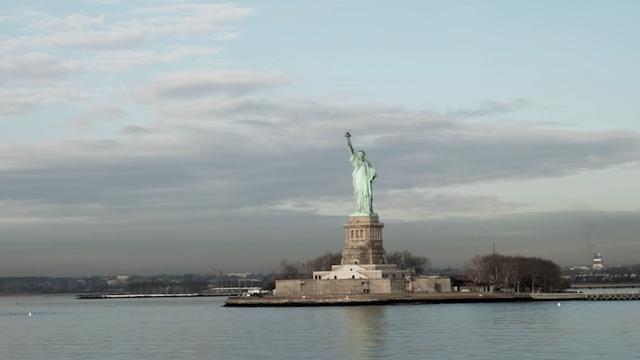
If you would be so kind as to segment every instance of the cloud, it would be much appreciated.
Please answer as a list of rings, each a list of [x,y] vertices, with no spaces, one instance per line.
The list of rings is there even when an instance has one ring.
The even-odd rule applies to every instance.
[[[46,53],[33,52],[25,53],[16,53],[0,52],[0,82],[8,82],[12,80],[35,80],[63,78],[78,70],[78,67],[70,63],[65,62],[54,56]]]
[[[97,53],[95,57],[87,59],[83,62],[83,66],[90,69],[105,72],[119,72],[128,71],[137,68],[155,64],[166,64],[181,61],[187,59],[193,60],[195,58],[210,58],[218,52],[214,49],[200,46],[171,46],[161,51],[123,50],[101,52]]]
[[[152,132],[149,128],[141,126],[133,125],[127,125],[129,126],[125,126],[120,129],[120,134],[127,135],[141,135],[148,134]]]
[[[28,30],[30,34],[12,38],[14,45],[27,47],[34,46],[114,50],[115,49],[129,49],[160,38],[179,38],[185,36],[204,36],[212,39],[219,35],[225,37],[235,33],[229,29],[228,24],[253,14],[253,9],[239,7],[231,4],[207,4],[173,3],[147,6],[143,8],[137,8],[124,13],[114,14],[103,14],[95,17],[78,14],[56,16],[37,10],[25,8],[6,10],[0,14],[0,18],[7,18],[21,25],[22,30]]]
[[[315,232],[307,229],[344,216],[352,209],[351,170],[343,133],[351,128],[355,147],[364,148],[380,175],[375,183],[375,206],[385,220],[404,221],[402,229],[416,223],[411,236],[424,238],[424,226],[442,221],[458,231],[456,220],[481,221],[531,213],[531,204],[507,200],[504,192],[488,190],[486,194],[467,192],[456,186],[510,180],[553,178],[636,163],[640,153],[640,134],[634,131],[583,131],[530,123],[497,121],[535,105],[530,99],[499,99],[447,112],[377,103],[340,105],[292,95],[288,84],[297,82],[283,72],[228,68],[218,52],[221,42],[238,38],[236,22],[251,15],[254,10],[230,4],[178,2],[153,4],[123,11],[121,6],[98,6],[98,12],[53,14],[26,8],[0,11],[7,30],[0,38],[0,79],[0,115],[16,122],[0,144],[0,224],[5,235],[9,231],[28,240],[41,233],[41,242],[48,242],[54,229],[59,239],[75,233],[75,242],[62,242],[61,253],[84,246],[95,254],[95,246],[123,245],[116,257],[133,247],[157,249],[159,239],[188,248],[174,238],[197,238],[199,231],[204,243],[220,246],[235,238],[241,248],[272,234],[285,244],[307,248],[330,230],[340,248],[340,221]],[[482,233],[482,240],[534,235],[536,230],[499,227]],[[149,238],[145,246],[129,244],[131,234]],[[474,227],[461,236],[472,242],[478,233]],[[113,233],[138,226],[136,232]],[[35,136],[11,137],[32,131]],[[105,233],[93,237],[99,227]],[[309,242],[298,241],[301,233]],[[90,126],[109,121],[108,126]]]
[[[178,24],[190,24],[199,23],[213,25],[238,20],[246,17],[254,13],[253,9],[247,8],[242,8],[232,4],[215,4],[199,3],[173,2],[159,5],[142,7],[134,9],[132,13],[137,16],[142,15],[149,23]],[[161,16],[171,15],[173,20],[169,22]]]
[[[12,85],[0,90],[0,116],[25,115],[39,108],[64,103],[65,107],[82,106],[98,106],[98,104],[79,104],[76,100],[94,93],[109,94],[132,85],[131,81],[143,72],[133,74],[133,70],[144,68],[146,72],[158,73],[154,66],[185,63],[192,67],[215,67],[216,42],[230,40],[239,34],[232,26],[233,22],[251,15],[254,10],[230,4],[206,4],[176,2],[148,5],[143,7],[124,9],[120,7],[104,8],[104,13],[54,13],[27,6],[7,7],[0,11],[0,19],[7,23],[8,30],[0,36],[0,83]],[[193,80],[176,78],[172,87],[158,89],[179,95],[191,91],[196,93],[200,90],[211,93],[217,85],[223,91],[241,92],[268,86],[259,82],[273,80],[256,73],[253,84],[248,77],[243,85],[240,77],[233,84],[225,84],[222,77],[198,84]],[[230,73],[226,76],[243,77],[242,73]],[[128,73],[119,77],[115,78],[113,73]],[[248,71],[243,74],[249,77],[253,75]],[[78,121],[70,121],[77,125]]]
[[[530,179],[559,176],[635,162],[640,154],[640,134],[633,132],[600,131],[588,132],[521,124],[509,126],[487,122],[475,123],[444,117],[429,111],[379,106],[338,106],[274,98],[269,101],[237,102],[237,110],[220,112],[215,121],[193,121],[168,117],[143,126],[129,123],[115,138],[98,141],[66,141],[44,144],[3,144],[0,149],[0,171],[3,181],[0,197],[57,204],[65,203],[71,217],[90,216],[112,221],[132,221],[143,218],[204,217],[220,213],[249,213],[254,209],[313,211],[327,215],[345,214],[351,209],[350,166],[343,134],[345,128],[352,128],[354,146],[363,146],[380,175],[375,184],[377,208],[391,218],[416,220],[439,217],[486,216],[527,211],[527,205],[503,201],[496,195],[468,195],[446,191],[447,186],[505,179]],[[83,205],[101,203],[100,214],[87,213]],[[210,93],[202,99],[211,100]],[[175,103],[170,97],[165,103]]]
[[[532,106],[531,101],[527,99],[521,98],[508,101],[490,101],[486,102],[479,107],[470,109],[462,109],[446,112],[446,115],[458,118],[474,118],[500,114],[510,113],[516,111],[528,108]]]
[[[126,0],[82,0],[83,2],[91,4],[108,5],[110,5],[122,3]]]
[[[286,81],[287,77],[281,74],[273,73],[265,73],[242,70],[221,70],[217,71],[201,70],[191,70],[162,76],[142,91],[148,97],[162,101],[167,100],[178,100],[191,99],[213,95],[223,95],[236,96],[243,95],[280,84]]]
[[[58,32],[50,35],[46,35],[38,37],[33,40],[35,43],[39,43],[45,46],[60,47],[74,47],[92,49],[103,49],[107,50],[132,48],[141,44],[148,40],[147,36],[142,30],[133,28],[134,29],[123,28],[125,29],[114,29],[98,31],[94,30],[90,31],[72,31]]]
[[[122,108],[114,105],[101,105],[87,111],[85,111],[67,120],[67,123],[77,127],[84,127],[91,126],[99,122],[116,120],[125,117],[126,113]]]
[[[82,97],[86,95],[75,82],[45,82],[35,86],[28,86],[22,85],[8,89],[9,88],[0,89],[0,116],[17,115],[27,113],[39,107],[62,102],[67,102]]]
[[[104,23],[105,15],[93,16],[89,16],[81,14],[70,14],[62,16],[54,16],[41,12],[36,12],[32,11],[30,14],[34,21],[27,23],[29,27],[34,29],[58,31],[62,29],[75,30],[80,30],[100,26]]]
[[[287,99],[242,96],[220,98],[203,92],[201,98],[185,101],[159,97],[152,103],[158,114],[166,119],[198,128],[198,132],[226,128],[246,136],[254,146],[266,151],[280,152],[289,151],[307,153],[333,151],[341,141],[341,135],[347,127],[355,131],[354,143],[356,147],[365,147],[376,163],[390,173],[405,176],[391,176],[383,185],[392,188],[412,188],[418,186],[440,186],[498,179],[520,179],[561,176],[588,169],[598,169],[636,161],[640,152],[639,133],[626,131],[582,131],[523,123],[511,125],[492,122],[476,123],[422,109],[405,109],[380,105],[339,106]],[[207,120],[206,125],[192,123],[198,119]]]
[[[527,204],[515,203],[502,200],[496,195],[488,196],[467,195],[447,192],[440,192],[421,189],[402,189],[385,191],[379,197],[378,207],[382,209],[389,209],[388,218],[398,221],[418,221],[428,219],[466,217],[488,217],[522,212],[527,210]]]
[[[20,201],[9,199],[5,199],[0,202],[0,227],[7,226],[29,226],[37,224],[72,224],[81,222],[85,223],[95,221],[95,219],[87,216],[64,216],[60,211],[62,207],[35,201]]]
[[[377,192],[375,198],[375,209],[383,209],[384,219],[399,222],[422,221],[420,220],[465,217],[488,217],[522,212],[527,210],[526,204],[519,204],[500,200],[498,196],[476,196],[442,192],[436,192],[425,189],[394,189]],[[318,199],[290,199],[279,202],[271,206],[260,209],[250,209],[254,211],[261,211],[265,212],[276,211],[299,212],[329,216],[345,216],[352,208],[354,203],[350,198],[327,197]]]

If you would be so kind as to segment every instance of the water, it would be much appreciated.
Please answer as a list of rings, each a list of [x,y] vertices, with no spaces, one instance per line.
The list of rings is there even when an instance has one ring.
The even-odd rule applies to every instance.
[[[487,304],[407,305],[356,307],[285,308],[222,308],[223,298],[190,298],[107,300],[76,300],[71,296],[35,296],[31,297],[0,297],[0,360],[97,359],[199,359],[517,359],[640,359],[640,301],[600,302],[565,302],[559,307],[556,302]]]

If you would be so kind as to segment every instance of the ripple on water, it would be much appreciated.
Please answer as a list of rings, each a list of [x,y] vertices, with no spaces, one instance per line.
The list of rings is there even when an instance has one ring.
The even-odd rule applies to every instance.
[[[556,303],[468,304],[299,308],[223,308],[221,298],[81,301],[68,297],[32,297],[21,299],[20,304],[0,298],[0,353],[3,359],[132,359],[238,359],[534,359],[560,359],[565,358],[596,359],[609,358],[640,359],[640,348],[635,342],[640,336],[638,302],[566,302],[559,308]],[[26,317],[28,311],[33,311],[33,317]]]

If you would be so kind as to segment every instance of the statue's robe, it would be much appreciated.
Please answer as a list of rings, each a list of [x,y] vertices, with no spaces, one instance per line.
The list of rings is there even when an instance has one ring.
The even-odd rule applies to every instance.
[[[372,183],[377,175],[376,170],[366,159],[360,160],[357,158],[356,153],[350,157],[353,167],[352,177],[353,181],[354,196],[356,201],[356,213],[360,213],[369,214],[373,213],[372,202],[373,197],[372,190]]]

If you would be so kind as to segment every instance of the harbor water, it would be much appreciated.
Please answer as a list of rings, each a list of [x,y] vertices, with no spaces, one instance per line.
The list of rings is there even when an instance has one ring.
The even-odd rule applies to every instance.
[[[467,304],[276,308],[224,308],[224,298],[214,297],[196,298],[78,300],[70,295],[54,296],[0,296],[0,360],[109,359],[332,359],[640,359],[640,301],[585,301]]]

